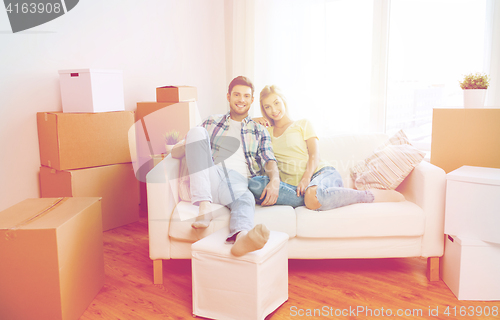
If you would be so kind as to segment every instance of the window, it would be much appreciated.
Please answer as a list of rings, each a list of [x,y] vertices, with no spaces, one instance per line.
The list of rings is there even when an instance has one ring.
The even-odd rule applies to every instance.
[[[254,75],[257,96],[263,86],[273,84],[279,85],[287,96],[290,113],[294,119],[307,118],[312,121],[318,134],[350,132],[384,131],[390,134],[403,128],[412,141],[420,142],[430,148],[432,109],[436,107],[463,107],[462,92],[458,83],[464,74],[472,72],[487,72],[491,61],[486,61],[488,0],[272,0],[255,0]],[[256,98],[256,110],[259,105]]]
[[[485,37],[486,0],[444,0],[434,1],[412,0],[397,0],[391,2],[390,13],[386,124],[386,131],[391,134],[402,128],[412,140],[430,148],[430,140],[432,120],[432,108],[437,107],[463,107],[463,94],[458,82],[465,74],[473,72],[483,72]]]

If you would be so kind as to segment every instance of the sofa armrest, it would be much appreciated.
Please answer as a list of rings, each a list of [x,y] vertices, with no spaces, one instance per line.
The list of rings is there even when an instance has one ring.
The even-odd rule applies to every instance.
[[[446,175],[443,169],[424,161],[419,164],[397,189],[400,192],[404,195],[406,199],[418,205],[423,209],[425,216],[425,229],[422,242],[422,257],[439,257],[443,255],[444,249],[444,221],[446,188]]]
[[[146,176],[147,188],[148,213],[149,253],[151,260],[164,259],[170,259],[170,239],[168,235],[171,216],[178,202],[178,179],[180,164],[180,160],[173,158],[169,155],[154,167]]]

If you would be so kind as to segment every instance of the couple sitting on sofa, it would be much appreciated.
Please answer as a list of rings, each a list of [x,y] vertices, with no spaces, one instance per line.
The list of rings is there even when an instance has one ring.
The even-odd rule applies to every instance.
[[[403,195],[393,190],[369,190],[363,191],[345,188],[338,172],[319,158],[318,141],[310,122],[306,120],[293,121],[289,118],[285,97],[276,86],[267,86],[260,92],[260,104],[263,118],[252,119],[247,115],[253,101],[254,88],[252,83],[248,78],[239,76],[233,79],[229,85],[227,96],[230,106],[230,111],[224,115],[211,116],[198,127],[191,129],[183,140],[172,149],[172,157],[179,158],[185,156],[190,178],[191,200],[193,204],[199,206],[199,214],[192,228],[208,228],[213,215],[210,203],[218,203],[226,206],[231,210],[230,229],[226,242],[234,244],[230,251],[236,256],[240,256],[263,247],[268,240],[269,230],[263,225],[254,226],[255,201],[264,206],[278,204],[296,207],[304,205],[311,210],[326,210],[357,203],[404,201]]]

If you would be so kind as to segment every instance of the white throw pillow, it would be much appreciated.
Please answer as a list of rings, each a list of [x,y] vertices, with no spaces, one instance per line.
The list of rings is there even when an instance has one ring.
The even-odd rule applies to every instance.
[[[375,150],[373,154],[357,165],[351,168],[351,176],[354,182],[355,188],[359,190],[376,189],[380,189],[391,190],[396,189],[399,185],[424,158],[425,153],[412,146],[403,131],[401,130],[381,146]]]

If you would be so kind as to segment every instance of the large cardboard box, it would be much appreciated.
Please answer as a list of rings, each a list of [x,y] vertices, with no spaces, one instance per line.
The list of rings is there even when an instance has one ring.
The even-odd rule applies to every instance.
[[[93,113],[75,113],[43,112],[37,113],[38,132],[41,164],[59,170],[73,169],[131,162],[128,139],[128,132],[134,123],[134,112],[127,111],[119,112]]]
[[[483,301],[500,300],[500,272],[498,272],[500,264],[500,244],[489,243],[480,240],[448,235],[446,238],[444,255],[441,259],[440,267],[441,277],[446,284],[459,300],[479,300]]]
[[[78,320],[103,286],[105,280],[103,250],[103,241],[101,215],[101,203],[99,198],[47,198],[45,199],[27,199],[5,210],[0,213],[0,318],[11,320],[42,319],[61,320]]]
[[[134,167],[140,181],[141,199],[141,207],[147,211],[145,178],[146,174],[154,165],[154,161],[152,157],[166,152],[164,133],[174,130],[179,132],[181,139],[183,139],[189,130],[202,122],[196,102],[189,102],[173,103],[167,102],[163,103],[155,102],[137,102],[136,118],[136,122],[131,130],[135,133],[136,138],[135,145],[136,149]]]
[[[431,157],[431,163],[443,169],[448,173],[464,165],[496,168],[500,168],[500,124],[500,109],[490,109],[486,108],[482,109],[446,108],[434,108],[433,113]]]
[[[156,92],[157,102],[180,102],[197,101],[197,88],[190,86],[165,86],[161,87],[157,87]]]
[[[139,186],[131,163],[112,165],[82,169],[66,170],[57,170],[42,166],[40,169],[40,183],[41,197],[102,197],[102,223],[104,231],[134,222],[139,220]]]
[[[123,78],[121,70],[78,69],[76,70],[60,70],[59,72],[62,103],[62,108],[63,112],[99,112],[124,111],[124,101]]]
[[[445,215],[445,233],[455,235],[462,237],[472,238],[500,244],[500,169],[468,166],[464,166],[447,174],[446,204]]]

